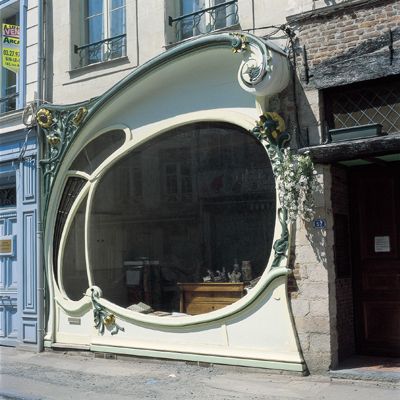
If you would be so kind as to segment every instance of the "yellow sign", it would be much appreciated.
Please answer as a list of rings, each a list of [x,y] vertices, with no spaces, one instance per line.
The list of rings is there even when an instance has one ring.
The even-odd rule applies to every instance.
[[[12,239],[2,239],[4,240],[0,240],[0,254],[8,254],[12,253]]]
[[[20,30],[18,25],[6,24],[2,24],[2,66],[7,69],[15,73],[19,73],[20,59],[20,52],[19,48],[20,38]]]

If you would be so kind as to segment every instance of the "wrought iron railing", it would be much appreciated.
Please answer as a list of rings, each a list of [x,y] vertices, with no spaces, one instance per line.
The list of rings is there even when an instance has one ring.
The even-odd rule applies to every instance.
[[[168,20],[169,26],[173,27],[175,31],[177,41],[186,39],[195,36],[212,32],[216,30],[225,28],[237,24],[239,20],[238,13],[238,7],[237,0],[231,0],[194,12],[176,17],[176,18],[169,16]]]
[[[10,111],[16,110],[17,106],[17,102],[18,94],[16,91],[16,87],[12,86],[6,90],[6,96],[0,98],[0,113],[4,113]]]
[[[117,58],[122,57],[126,55],[126,34],[122,34],[116,36],[92,43],[81,46],[74,45],[74,53],[79,56],[79,61],[78,66],[83,67],[91,64],[108,61]]]
[[[14,186],[10,187],[0,188],[0,207],[16,206],[16,188],[17,187]]]

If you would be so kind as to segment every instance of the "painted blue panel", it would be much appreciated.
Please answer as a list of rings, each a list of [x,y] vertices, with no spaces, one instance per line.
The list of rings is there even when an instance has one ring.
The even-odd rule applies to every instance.
[[[14,241],[14,256],[0,256],[0,296],[4,290],[17,290],[17,282],[18,276],[16,255],[17,253],[16,248],[16,244]],[[4,236],[15,235],[16,238],[18,226],[17,225],[16,212],[8,210],[0,214],[0,236]]]
[[[5,306],[3,306],[1,300],[0,301],[0,339],[2,339],[6,337],[6,319]]]
[[[35,201],[36,185],[36,162],[35,158],[30,158],[32,159],[27,159],[23,161],[22,165],[23,193],[23,200],[22,200],[24,204],[33,202]]]
[[[15,174],[15,169],[16,169],[14,164],[12,163],[9,163],[5,164],[1,164],[0,167],[0,174],[6,176],[10,176],[14,174]],[[1,149],[0,151],[1,153]]]
[[[26,321],[24,320],[22,324],[22,338],[23,342],[28,343],[36,343],[37,341],[37,325],[36,321]]]
[[[18,318],[16,301],[16,295],[11,295],[7,296],[3,294],[0,298],[0,344],[6,344],[4,345],[12,344],[13,341],[17,339],[18,331]]]
[[[0,257],[0,291],[4,290],[6,286],[6,275],[7,261],[8,261],[6,257]]]
[[[15,164],[17,158],[21,155],[22,151],[26,157],[36,153],[37,145],[35,135],[35,130],[29,130],[25,129],[25,130],[11,132],[2,134],[2,140],[0,150],[0,158],[3,162],[15,160],[14,162]]]
[[[18,320],[17,307],[14,303],[11,307],[6,307],[7,323],[7,335],[8,339],[17,339],[18,331]],[[16,304],[16,299],[15,298],[15,302]]]
[[[22,229],[23,255],[22,275],[23,289],[23,296],[22,309],[24,313],[32,313],[36,312],[36,252],[35,239],[36,217],[36,211],[23,212],[22,220],[23,230]]]
[[[16,242],[18,225],[17,224],[17,216],[8,218],[8,235],[14,235],[14,256],[7,257],[8,261],[6,276],[7,289],[13,290],[17,291],[18,275],[17,250],[17,244]]]

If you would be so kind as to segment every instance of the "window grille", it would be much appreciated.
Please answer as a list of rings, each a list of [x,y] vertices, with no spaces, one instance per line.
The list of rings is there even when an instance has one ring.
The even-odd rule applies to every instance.
[[[16,190],[15,186],[11,187],[4,187],[0,188],[0,207],[5,207],[16,206]]]
[[[365,82],[344,87],[326,90],[324,96],[326,107],[326,116],[329,129],[349,128],[359,126],[373,124],[381,124],[383,132],[390,134],[400,132],[400,81],[397,79],[385,79],[369,82]]]
[[[175,18],[169,16],[168,20],[169,26],[173,27],[175,31],[177,41],[183,40],[195,36],[208,33],[234,25],[239,24],[237,0],[226,1],[214,0],[206,0],[202,2],[196,2],[182,1],[181,9],[183,14]],[[188,12],[190,5],[193,12]],[[199,4],[204,6],[200,8]]]

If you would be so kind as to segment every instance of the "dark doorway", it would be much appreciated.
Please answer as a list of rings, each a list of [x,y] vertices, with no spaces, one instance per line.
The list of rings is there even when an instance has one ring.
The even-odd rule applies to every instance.
[[[349,168],[350,208],[351,234],[352,244],[354,301],[356,341],[356,349],[359,354],[385,356],[400,356],[400,163],[388,163],[384,165],[371,165]]]

